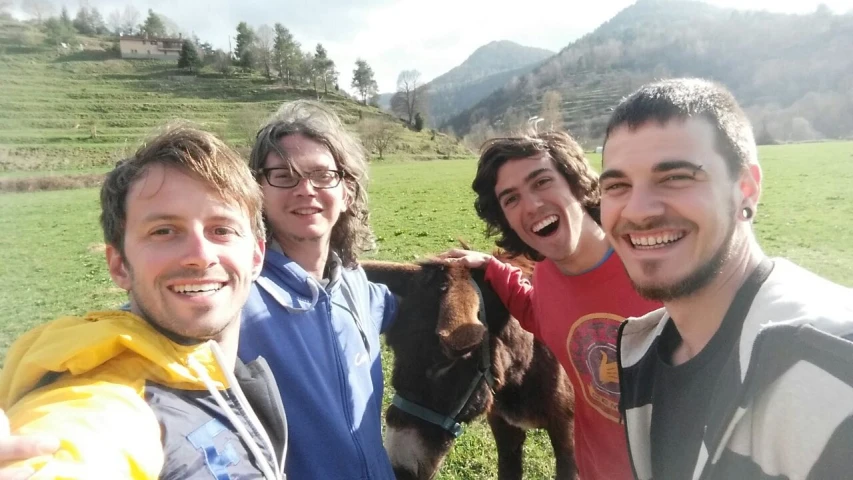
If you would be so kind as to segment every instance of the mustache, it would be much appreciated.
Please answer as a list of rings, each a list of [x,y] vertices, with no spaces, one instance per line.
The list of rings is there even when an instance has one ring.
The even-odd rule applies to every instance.
[[[629,220],[624,220],[618,223],[613,229],[613,234],[619,236],[629,233],[635,233],[644,231],[670,229],[678,230],[679,229],[690,229],[696,225],[692,222],[681,219],[674,219],[661,216],[648,219],[641,223],[635,223]]]

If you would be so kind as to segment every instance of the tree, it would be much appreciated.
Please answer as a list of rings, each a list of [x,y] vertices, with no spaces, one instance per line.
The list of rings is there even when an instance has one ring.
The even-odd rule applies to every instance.
[[[337,80],[337,73],[334,62],[329,58],[325,47],[318,43],[314,55],[314,68],[315,74],[322,84],[323,84],[324,94],[328,94],[328,88],[329,84],[336,84]]]
[[[378,118],[369,118],[361,121],[358,126],[359,136],[366,147],[372,151],[376,150],[381,160],[382,156],[392,144],[400,138],[401,132],[400,126],[393,122]]]
[[[413,127],[416,132],[419,132],[423,130],[424,126],[424,119],[420,111],[415,114],[414,121],[414,125]]]
[[[563,122],[561,108],[562,102],[562,98],[559,92],[554,90],[548,90],[543,96],[540,114],[540,116],[543,120],[543,127],[547,130],[561,129]]]
[[[178,62],[178,67],[193,72],[197,71],[201,67],[203,63],[193,42],[189,40],[184,40],[182,46]]]
[[[257,31],[255,41],[255,47],[257,54],[257,60],[262,67],[265,75],[268,80],[272,80],[273,58],[274,30],[267,25],[261,25]]]
[[[161,37],[166,35],[166,30],[162,19],[151,9],[148,10],[148,15],[144,23],[139,27],[140,33],[141,33],[150,37]]]
[[[279,73],[280,80],[290,85],[296,72],[298,63],[302,59],[302,55],[299,43],[295,41],[293,36],[286,27],[277,22],[274,27],[275,37],[273,47],[273,61]]]
[[[240,22],[237,27],[236,45],[235,52],[235,57],[237,65],[247,70],[253,69],[256,62],[254,50],[255,38],[254,30],[248,26],[246,22]]]
[[[59,17],[59,21],[65,26],[69,27],[73,27],[73,23],[68,12],[67,7],[63,6]]]
[[[46,35],[45,42],[46,43],[53,46],[58,46],[62,44],[69,44],[75,41],[75,33],[73,27],[66,25],[60,20],[57,18],[49,18],[44,24],[44,30]]]
[[[414,126],[414,117],[417,112],[425,110],[425,97],[426,92],[420,79],[420,72],[416,70],[405,70],[399,74],[397,82],[397,93],[392,97],[391,106],[392,112],[401,117],[407,119],[408,125]]]
[[[85,5],[80,7],[72,23],[73,27],[81,34],[86,35],[90,35],[102,34],[106,29],[103,21],[99,12],[94,8],[89,9]]]
[[[378,85],[374,77],[374,72],[364,59],[356,59],[356,67],[353,71],[353,77],[351,85],[358,93],[361,97],[364,104],[367,105],[368,99],[371,98],[378,93]]]
[[[128,35],[132,34],[136,31],[138,22],[140,17],[140,12],[131,5],[127,5],[121,15],[121,32]]]
[[[319,98],[319,77],[316,70],[316,63],[314,58],[314,54],[310,52],[307,52],[303,54],[300,64],[300,76],[303,83],[310,85],[313,89],[318,100]]]
[[[48,0],[21,0],[21,7],[23,11],[35,17],[37,22],[41,23],[51,15],[54,10],[52,3]]]
[[[230,55],[222,50],[220,49],[214,52],[210,59],[210,61],[216,71],[220,73],[225,77],[229,77],[233,72],[233,63]],[[207,56],[204,61],[208,61]]]

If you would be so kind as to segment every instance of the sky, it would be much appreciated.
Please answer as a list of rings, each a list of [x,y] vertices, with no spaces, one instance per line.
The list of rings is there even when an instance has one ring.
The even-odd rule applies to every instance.
[[[555,0],[288,0],[277,2],[267,0],[138,0],[132,3],[140,13],[140,23],[150,8],[175,22],[185,33],[197,35],[201,40],[227,50],[234,37],[237,23],[244,20],[252,27],[279,22],[289,29],[306,50],[322,42],[340,73],[340,86],[349,91],[355,60],[362,57],[372,67],[381,92],[395,91],[397,77],[402,70],[419,70],[423,81],[429,81],[461,63],[477,48],[495,40],[509,40],[525,45],[558,51],[632,4],[633,0],[598,0],[579,2]],[[728,8],[794,13],[812,13],[821,2],[837,13],[853,11],[853,0],[710,0],[706,2]],[[88,5],[99,9],[106,21],[111,11],[122,10],[130,3],[126,0],[82,0]],[[64,4],[73,16],[81,0],[49,0],[54,4],[57,12]],[[20,2],[25,0],[17,0],[15,15],[21,17]],[[571,6],[582,3],[583,7]]]

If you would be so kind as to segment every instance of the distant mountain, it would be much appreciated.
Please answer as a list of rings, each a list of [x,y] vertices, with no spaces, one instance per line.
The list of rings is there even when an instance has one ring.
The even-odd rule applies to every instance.
[[[491,42],[477,49],[461,64],[426,84],[428,91],[428,117],[432,125],[440,125],[448,119],[476,103],[504,85],[515,76],[522,75],[530,71],[541,62],[555,53],[548,50],[520,45],[509,40]]]
[[[853,18],[849,15],[835,15],[826,8],[807,15],[794,15],[724,9],[693,1],[679,0],[639,0],[589,34],[574,42],[527,74],[522,75],[447,122],[460,136],[469,133],[480,135],[508,130],[541,111],[543,98],[549,90],[561,95],[560,114],[563,125],[583,140],[594,141],[601,138],[611,108],[624,96],[644,83],[655,79],[680,76],[698,76],[718,81],[730,88],[747,110],[760,137],[788,141],[847,137],[853,134]]]

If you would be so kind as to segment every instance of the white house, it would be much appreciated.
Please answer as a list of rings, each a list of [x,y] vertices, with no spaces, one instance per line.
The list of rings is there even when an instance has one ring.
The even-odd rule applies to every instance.
[[[122,58],[139,59],[154,59],[177,60],[181,52],[183,40],[180,36],[176,38],[162,37],[150,37],[146,34],[137,36],[127,35],[120,36],[120,49]]]

